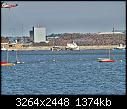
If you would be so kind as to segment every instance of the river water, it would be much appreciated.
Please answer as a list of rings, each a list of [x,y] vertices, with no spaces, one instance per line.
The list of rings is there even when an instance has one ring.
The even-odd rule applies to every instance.
[[[18,58],[21,62],[25,62],[24,63],[9,67],[3,67],[2,65],[1,72],[1,94],[6,95],[26,95],[24,94],[31,95],[49,95],[53,94],[72,95],[125,95],[126,93],[126,65],[125,50],[112,50],[111,53],[111,57],[116,60],[116,62],[110,63],[101,63],[97,61],[97,58],[101,58],[108,57],[108,50],[91,50],[69,51],[47,51],[41,50],[43,51],[18,51]],[[15,59],[16,55],[15,51],[10,51],[8,52],[9,56],[9,61],[11,62],[15,62]],[[2,51],[2,55],[1,58],[4,62],[6,59],[6,51]]]

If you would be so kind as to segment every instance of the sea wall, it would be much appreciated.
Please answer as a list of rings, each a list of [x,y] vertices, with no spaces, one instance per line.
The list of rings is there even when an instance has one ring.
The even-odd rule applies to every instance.
[[[22,47],[18,48],[14,47],[9,47],[8,50],[50,50],[52,46],[40,46],[36,47]],[[119,46],[118,45],[114,45],[108,46],[110,45],[106,46],[79,46],[80,51],[81,50],[92,49],[113,49]],[[64,51],[65,47],[65,46],[58,46],[61,47]]]

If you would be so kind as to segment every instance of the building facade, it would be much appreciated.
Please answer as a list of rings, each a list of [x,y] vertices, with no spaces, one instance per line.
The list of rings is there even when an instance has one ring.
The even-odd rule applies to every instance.
[[[33,42],[34,42],[34,35],[33,37],[34,33],[33,35],[33,30],[30,30],[30,41]]]
[[[46,42],[46,28],[42,27],[33,27],[33,29],[34,30],[30,31],[30,37],[32,38],[30,38],[32,42],[37,43],[42,42]]]

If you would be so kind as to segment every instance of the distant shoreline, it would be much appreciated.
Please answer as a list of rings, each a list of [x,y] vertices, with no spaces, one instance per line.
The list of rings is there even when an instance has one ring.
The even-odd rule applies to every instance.
[[[112,46],[107,45],[103,46],[105,45],[101,46],[79,46],[79,50],[85,50],[96,49],[94,50],[99,49],[113,49],[119,46],[117,45],[110,45]],[[37,47],[20,47],[22,48],[9,47],[8,50],[50,50],[52,46],[39,46]],[[64,51],[65,47],[65,46],[58,46],[61,47]]]

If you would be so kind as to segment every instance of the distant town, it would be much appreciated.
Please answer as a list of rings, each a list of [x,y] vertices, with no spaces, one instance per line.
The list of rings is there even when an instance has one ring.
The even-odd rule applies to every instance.
[[[15,43],[16,44],[20,45],[20,47],[31,47],[48,46],[65,46],[69,43],[75,42],[78,46],[100,46],[113,45],[117,45],[121,44],[126,45],[126,32],[124,31],[118,31],[116,30],[112,32],[107,32],[89,33],[66,33],[56,34],[52,33],[52,34],[46,36],[46,28],[44,27],[34,27],[28,32],[30,33],[29,36],[20,36],[10,37],[2,36],[1,39],[1,46],[4,47],[8,48],[15,47]]]

